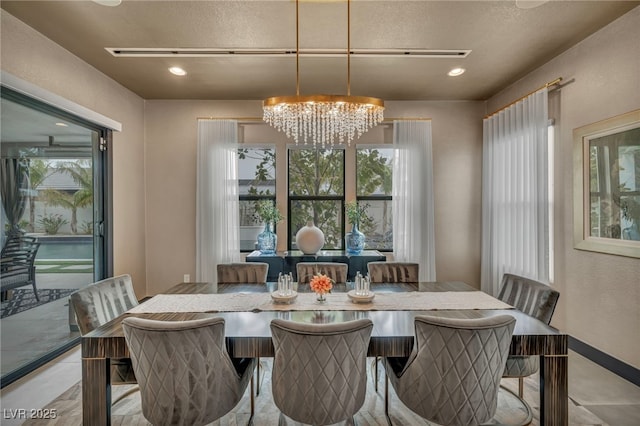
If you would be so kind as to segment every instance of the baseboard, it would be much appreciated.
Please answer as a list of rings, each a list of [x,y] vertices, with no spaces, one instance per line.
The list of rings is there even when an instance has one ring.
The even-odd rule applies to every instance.
[[[636,368],[597,349],[569,335],[569,347],[570,349],[587,358],[593,362],[636,385],[636,386],[640,386],[640,369]]]

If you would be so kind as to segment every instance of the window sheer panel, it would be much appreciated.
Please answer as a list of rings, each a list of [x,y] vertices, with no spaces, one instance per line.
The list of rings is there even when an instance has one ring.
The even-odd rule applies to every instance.
[[[502,275],[507,272],[545,282],[549,282],[549,227],[548,130],[547,89],[543,89],[510,107],[484,120],[483,145],[483,185],[482,290],[497,296]]]
[[[395,120],[394,125],[394,149],[392,193],[393,238],[394,258],[399,261],[420,263],[419,280],[424,281],[436,281],[435,264],[435,244],[432,143],[430,121],[413,121]]]
[[[198,120],[197,178],[196,191],[196,279],[200,282],[217,283],[216,265],[220,263],[236,262],[240,260],[239,213],[239,198],[237,148],[237,123],[233,120]]]

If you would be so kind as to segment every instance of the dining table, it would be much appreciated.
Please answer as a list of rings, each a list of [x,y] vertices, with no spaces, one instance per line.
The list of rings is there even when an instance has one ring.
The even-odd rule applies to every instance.
[[[180,283],[151,298],[124,314],[82,336],[82,394],[83,424],[89,426],[111,425],[111,411],[110,358],[130,358],[121,324],[122,320],[129,316],[168,321],[182,321],[216,316],[224,318],[227,348],[231,357],[274,357],[274,349],[271,337],[270,321],[277,318],[314,323],[327,323],[369,318],[374,324],[367,357],[396,357],[407,356],[412,352],[414,336],[414,320],[417,315],[426,315],[457,318],[481,318],[504,314],[514,316],[516,323],[509,351],[510,355],[532,355],[540,357],[539,387],[540,391],[540,425],[568,425],[568,335],[460,281],[441,281],[437,282],[370,284],[375,297],[371,303],[350,303],[354,283],[336,284],[325,303],[316,302],[307,285],[294,283],[297,299],[287,304],[277,303],[269,296],[276,291],[276,283],[215,285],[210,283]]]

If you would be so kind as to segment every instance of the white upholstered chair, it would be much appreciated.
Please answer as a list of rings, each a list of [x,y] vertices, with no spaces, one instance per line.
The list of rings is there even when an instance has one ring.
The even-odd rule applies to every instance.
[[[368,274],[371,283],[383,284],[406,283],[413,283],[417,284],[419,281],[419,263],[405,262],[397,262],[375,261],[367,263]],[[376,392],[378,391],[379,371],[378,367],[379,357],[375,357],[372,367],[374,379],[374,388]]]
[[[369,319],[327,324],[309,324],[276,319],[271,322],[272,337],[275,350],[272,378],[272,389],[274,402],[281,412],[280,423],[284,423],[283,414],[296,421],[314,425],[326,425],[344,421],[353,421],[353,417],[363,405],[366,392],[366,357],[373,325]]]
[[[225,341],[225,323],[223,318],[210,318],[186,321],[159,321],[133,317],[123,319],[122,326],[140,388],[143,416],[154,425],[196,426],[208,424],[230,412],[242,398],[249,383],[253,384],[253,373],[256,363],[254,358],[232,359],[228,354]],[[251,390],[251,416],[249,421],[251,425],[254,412],[253,392]]]
[[[395,262],[375,261],[367,263],[368,273],[371,283],[419,283],[419,263],[403,262]]]
[[[217,264],[217,279],[218,285],[223,284],[266,284],[269,266],[269,263],[257,262],[249,262],[245,263],[240,262],[236,263]],[[256,388],[256,395],[259,395],[261,386],[261,370],[264,370],[264,366],[257,357]]]
[[[519,310],[547,324],[551,321],[559,296],[559,292],[553,289],[548,285],[528,278],[506,273],[503,277],[498,298]],[[533,417],[532,409],[523,397],[524,379],[538,371],[539,367],[539,356],[512,356],[508,357],[503,375],[506,378],[518,378],[518,397],[527,411],[527,418],[523,424],[529,424]],[[510,392],[508,388],[504,389]]]
[[[243,263],[239,262],[237,263],[217,264],[217,280],[218,284],[266,284],[269,266],[267,263],[255,262],[251,262]]]
[[[325,262],[301,262],[296,264],[297,280],[299,284],[307,284],[310,282],[314,275],[321,274],[326,275],[336,283],[347,283],[348,264],[343,263]]]
[[[127,274],[123,274],[96,282],[78,290],[69,296],[69,303],[75,315],[80,334],[84,335],[117,317],[139,304],[134,291],[131,276]],[[111,359],[111,384],[116,385],[128,385],[137,383],[130,359]],[[129,390],[113,401],[113,405],[130,394],[138,390],[138,386]]]
[[[413,351],[408,358],[385,358],[385,413],[390,424],[388,405],[388,384],[391,383],[398,397],[409,409],[429,421],[448,426],[465,425],[476,425],[489,421],[496,413],[498,392],[515,325],[515,318],[509,315],[500,315],[492,317],[475,319],[460,319],[426,316],[415,316],[415,337]]]

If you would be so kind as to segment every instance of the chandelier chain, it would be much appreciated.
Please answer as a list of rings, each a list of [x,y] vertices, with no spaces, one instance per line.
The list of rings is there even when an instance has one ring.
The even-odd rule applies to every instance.
[[[316,95],[300,96],[299,59],[299,0],[296,0],[296,96],[271,97],[263,102],[263,120],[276,129],[283,132],[289,138],[293,138],[296,144],[300,142],[305,144],[312,143],[314,147],[320,146],[324,148],[339,143],[345,143],[349,145],[355,138],[359,138],[362,134],[383,121],[384,102],[380,99],[360,96],[351,96],[351,78],[350,55],[351,51],[350,34],[350,0],[347,0],[347,95]]]

